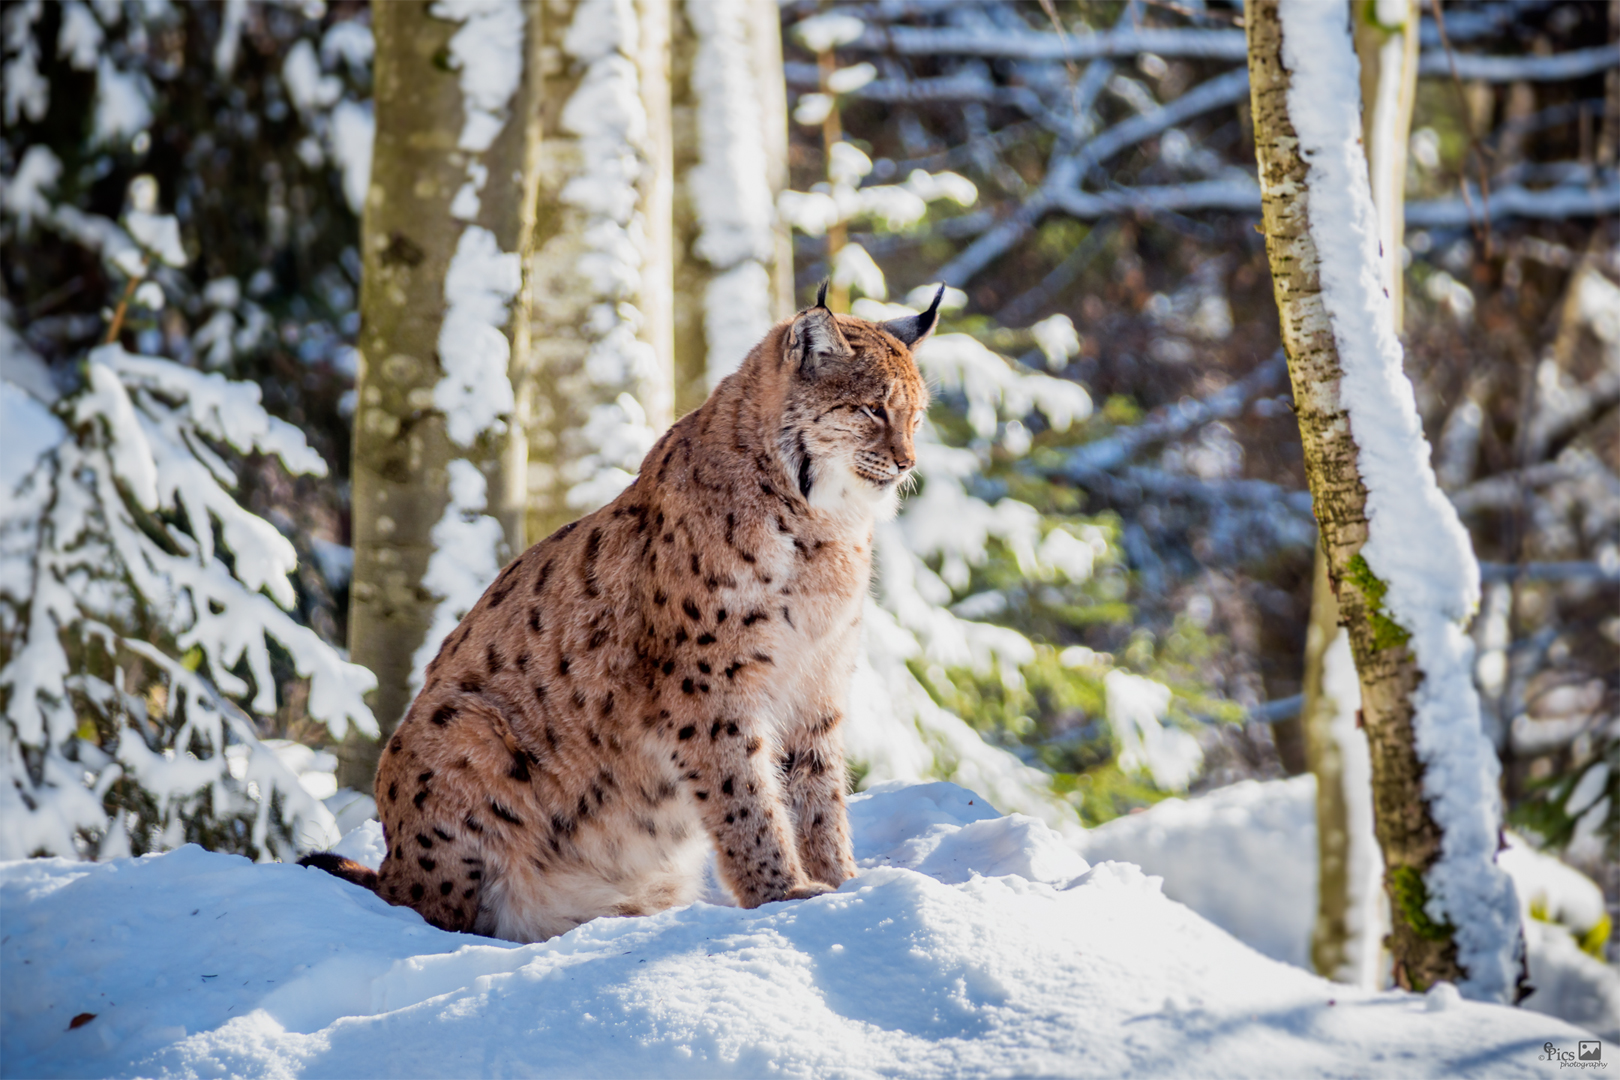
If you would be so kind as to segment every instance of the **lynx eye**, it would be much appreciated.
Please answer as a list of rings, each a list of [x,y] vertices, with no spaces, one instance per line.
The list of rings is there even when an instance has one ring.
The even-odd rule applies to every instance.
[[[870,418],[876,421],[881,421],[886,423],[888,420],[888,415],[884,406],[880,405],[862,406],[861,411]]]

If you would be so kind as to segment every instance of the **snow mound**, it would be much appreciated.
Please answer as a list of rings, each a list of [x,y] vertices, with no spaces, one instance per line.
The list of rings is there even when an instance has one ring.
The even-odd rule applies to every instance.
[[[746,910],[700,903],[645,918],[600,919],[546,943],[525,946],[434,930],[413,913],[313,869],[252,863],[190,846],[163,855],[93,864],[44,859],[0,865],[1,1071],[8,1076],[412,1075],[941,1076],[971,1074],[1158,1075],[1445,1075],[1542,1076],[1541,1044],[1573,1045],[1579,1030],[1535,1014],[1463,1001],[1433,1012],[1423,997],[1343,988],[1262,956],[1159,892],[1158,880],[1125,863],[1088,867],[1036,820],[996,815],[978,796],[948,784],[892,785],[852,799],[851,816],[863,871],[835,894]]]
[[[1191,800],[1168,799],[1143,812],[1119,818],[1087,832],[1079,846],[1088,859],[1130,861],[1163,878],[1165,895],[1188,905],[1215,924],[1267,956],[1309,969],[1310,941],[1317,908],[1317,851],[1314,777],[1308,775],[1278,782],[1244,781]]]

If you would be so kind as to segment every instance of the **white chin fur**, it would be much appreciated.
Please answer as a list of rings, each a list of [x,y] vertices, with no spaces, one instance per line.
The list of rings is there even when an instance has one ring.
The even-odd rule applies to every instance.
[[[898,481],[879,487],[862,478],[842,462],[834,463],[828,462],[817,470],[808,501],[813,508],[834,515],[887,521],[894,517],[898,509]]]

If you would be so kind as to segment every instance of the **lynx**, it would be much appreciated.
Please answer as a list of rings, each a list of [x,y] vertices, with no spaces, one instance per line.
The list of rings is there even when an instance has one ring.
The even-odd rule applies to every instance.
[[[636,480],[611,504],[558,531],[508,564],[427,667],[425,685],[383,753],[374,788],[389,851],[378,873],[326,853],[307,860],[416,910],[435,926],[520,941],[544,940],[597,917],[650,914],[697,898],[711,844],[722,883],[742,907],[830,892],[853,874],[841,732],[869,581],[874,520],[894,512],[899,488],[915,464],[913,438],[929,396],[909,351],[934,330],[941,291],[925,313],[879,324],[829,311],[824,286],[816,304],[775,327],[701,407],[675,424],[650,451]]]

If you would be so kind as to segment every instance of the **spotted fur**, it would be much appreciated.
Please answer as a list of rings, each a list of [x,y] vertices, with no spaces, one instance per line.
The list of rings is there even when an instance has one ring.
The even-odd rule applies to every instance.
[[[913,435],[928,400],[909,349],[933,329],[935,313],[881,325],[833,313],[819,304],[776,326],[703,406],[674,425],[649,453],[635,482],[613,502],[532,547],[505,568],[427,668],[425,685],[382,755],[375,790],[389,851],[375,879],[344,874],[445,928],[526,941],[545,939],[598,916],[648,914],[695,898],[711,844],[725,885],[744,907],[835,889],[853,873],[841,733],[870,568],[874,518],[893,512],[898,488],[915,462]]]

